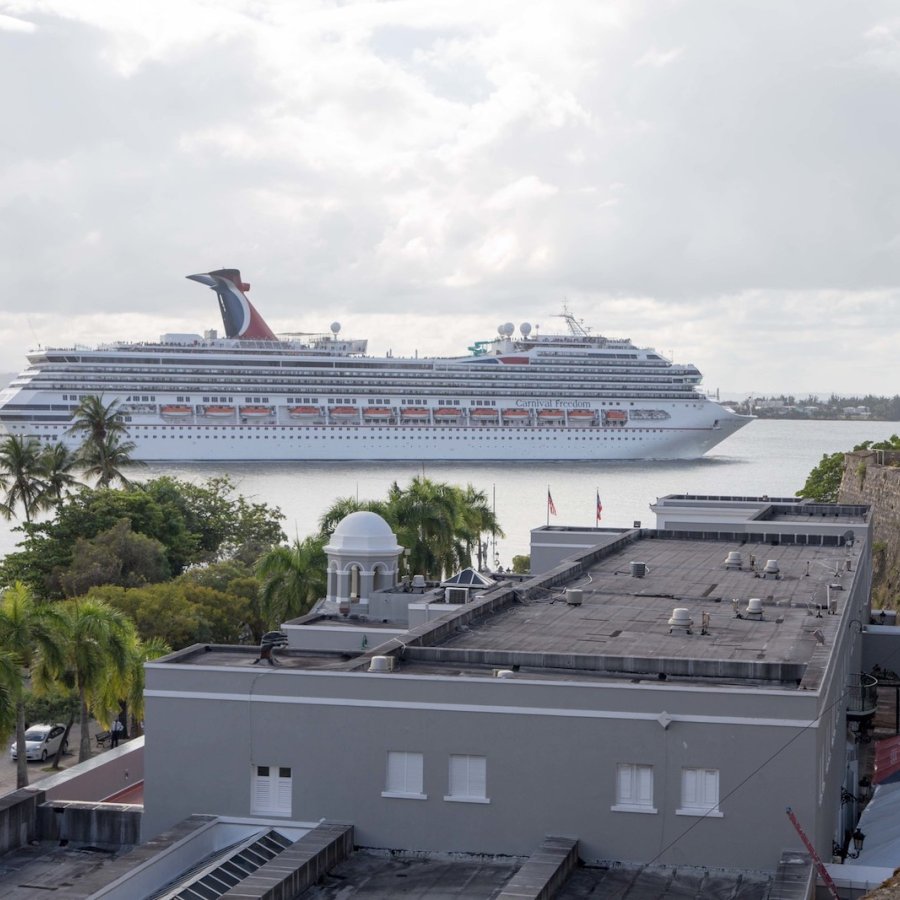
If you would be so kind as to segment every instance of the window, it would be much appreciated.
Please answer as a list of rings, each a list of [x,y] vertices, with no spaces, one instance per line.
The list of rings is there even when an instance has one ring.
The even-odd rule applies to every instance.
[[[423,792],[423,754],[417,753],[394,751],[389,751],[387,755],[386,787],[381,796],[413,799],[428,799]]]
[[[251,814],[258,815],[267,815],[290,816],[292,807],[292,780],[290,767],[256,766],[252,770],[251,801]]]
[[[653,767],[648,765],[628,764],[618,764],[616,778],[616,803],[611,809],[618,812],[629,812],[656,813],[657,811],[653,804]]]
[[[481,756],[457,755],[451,755],[449,761],[449,794],[443,799],[451,801],[485,803],[489,802],[486,793],[486,758]]]
[[[722,813],[718,810],[719,796],[719,770],[715,769],[693,768],[683,768],[682,773],[681,807],[675,812],[680,815],[695,815],[721,817]]]

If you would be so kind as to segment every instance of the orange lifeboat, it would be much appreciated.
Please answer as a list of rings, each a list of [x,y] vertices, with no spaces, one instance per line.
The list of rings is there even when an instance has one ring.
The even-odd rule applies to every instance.
[[[581,423],[587,423],[592,422],[595,418],[595,413],[593,410],[579,409],[569,411],[568,416],[570,422],[575,421]]]
[[[626,411],[618,410],[609,410],[604,412],[604,418],[606,421],[617,422],[623,422],[627,421],[628,416]]]
[[[381,421],[390,419],[393,415],[392,409],[383,407],[372,407],[363,409],[363,417],[368,420]]]
[[[299,406],[297,407],[290,407],[288,411],[291,418],[312,418],[321,414],[319,408],[311,406]]]
[[[204,415],[211,417],[226,417],[234,415],[235,409],[233,406],[218,406],[214,405],[212,406],[205,406]]]
[[[496,419],[498,413],[496,409],[485,407],[475,407],[470,412],[471,418],[478,420]]]
[[[241,416],[249,418],[260,418],[272,415],[274,411],[272,407],[264,406],[244,406],[240,408]]]
[[[406,407],[401,412],[401,416],[404,418],[413,419],[428,418],[430,412],[428,408],[422,407]]]
[[[556,422],[564,420],[564,414],[562,410],[558,409],[543,409],[538,412],[538,419],[542,422]]]
[[[502,410],[502,415],[504,419],[522,421],[530,418],[530,414],[527,410],[515,408],[511,408]]]
[[[460,409],[449,407],[451,408],[438,408],[434,410],[434,417],[436,421],[457,421],[461,415],[461,411]]]
[[[329,408],[329,412],[332,419],[339,420],[347,420],[358,417],[358,411],[355,407],[349,406],[337,406]]]
[[[183,417],[191,415],[193,412],[192,407],[181,405],[165,405],[160,408],[160,413],[165,416],[174,417]]]

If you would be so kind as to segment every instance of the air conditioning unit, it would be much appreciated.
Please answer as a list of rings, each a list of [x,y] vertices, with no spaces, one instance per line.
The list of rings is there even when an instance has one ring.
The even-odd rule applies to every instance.
[[[579,588],[568,588],[565,592],[566,604],[573,606],[580,606],[583,602],[583,590]]]
[[[452,586],[445,588],[445,602],[455,604],[464,604],[468,602],[469,596],[469,590],[467,587]]]

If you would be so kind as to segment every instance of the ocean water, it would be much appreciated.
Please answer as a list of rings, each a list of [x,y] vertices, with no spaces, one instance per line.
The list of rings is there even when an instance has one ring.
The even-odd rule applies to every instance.
[[[502,565],[509,566],[513,555],[528,553],[531,529],[547,523],[563,525],[594,525],[596,492],[603,502],[602,526],[630,526],[637,520],[652,528],[656,521],[648,506],[659,497],[673,493],[793,496],[822,455],[848,449],[865,440],[880,440],[900,431],[900,423],[848,421],[791,421],[757,420],[737,432],[701,459],[691,461],[547,462],[472,463],[466,462],[385,463],[303,462],[153,464],[136,473],[140,479],[165,474],[196,482],[225,472],[247,498],[279,507],[285,515],[284,529],[290,538],[315,532],[320,517],[339,496],[381,500],[394,480],[403,485],[417,475],[483,490],[493,503],[505,537],[497,539],[496,551]],[[19,537],[12,524],[0,523],[0,555],[12,551]],[[552,495],[557,515],[548,517],[547,489]]]

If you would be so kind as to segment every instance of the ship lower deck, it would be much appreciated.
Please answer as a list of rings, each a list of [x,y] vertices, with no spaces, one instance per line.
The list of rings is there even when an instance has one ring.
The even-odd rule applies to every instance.
[[[133,458],[144,461],[285,460],[399,460],[561,460],[694,459],[704,454],[747,422],[744,417],[733,417],[710,427],[620,427],[431,425],[425,426],[339,425],[255,425],[130,424],[128,438],[135,443]],[[46,442],[62,441],[74,447],[74,441],[63,424],[7,423],[4,428],[9,434],[33,435]]]

